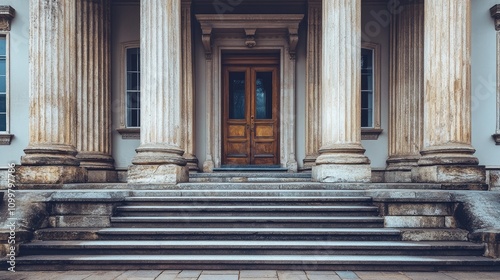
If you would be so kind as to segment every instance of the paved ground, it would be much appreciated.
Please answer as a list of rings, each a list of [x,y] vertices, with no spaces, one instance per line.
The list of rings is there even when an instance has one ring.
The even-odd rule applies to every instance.
[[[401,280],[483,280],[500,280],[500,272],[387,272],[325,271],[286,271],[264,270],[218,271],[209,271],[187,270],[181,271],[163,270],[132,270],[128,271],[76,271],[54,272],[14,272],[0,271],[0,279],[17,280],[25,279],[30,280],[59,280],[63,279],[68,280],[105,280],[109,279],[120,280],[130,279],[137,280]]]

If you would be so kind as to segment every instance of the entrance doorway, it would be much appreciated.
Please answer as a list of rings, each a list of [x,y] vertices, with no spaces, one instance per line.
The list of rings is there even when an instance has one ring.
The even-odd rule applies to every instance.
[[[279,57],[275,55],[242,56],[238,55],[225,55],[222,60],[222,99],[223,103],[222,118],[222,164],[239,166],[250,165],[279,165]]]

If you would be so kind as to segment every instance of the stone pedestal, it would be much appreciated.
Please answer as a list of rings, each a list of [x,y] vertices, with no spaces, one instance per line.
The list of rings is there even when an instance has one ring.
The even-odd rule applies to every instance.
[[[401,13],[392,16],[391,37],[391,43],[390,96],[389,100],[390,106],[389,155],[385,177],[385,182],[411,182],[411,169],[417,166],[423,141],[423,113],[424,91],[424,5],[423,0],[419,0],[404,5]]]
[[[182,91],[181,86],[182,73],[181,68],[181,0],[168,1],[160,0],[141,1],[140,9],[141,13],[141,130],[141,145],[136,149],[137,153],[128,172],[128,183],[148,183],[152,184],[173,183],[188,181],[188,167],[186,167],[186,160],[182,157],[184,153],[182,139],[183,124],[181,115],[182,101],[181,95]]]
[[[346,1],[342,0],[323,0],[322,41],[322,87],[321,98],[322,146],[312,172],[312,178],[317,181],[324,182],[369,182],[371,178],[370,160],[364,155],[364,149],[361,144],[361,98],[360,94],[361,62],[361,0]]]
[[[75,65],[76,57],[76,1],[46,1],[30,0],[30,7],[30,82],[30,101],[29,146],[24,150],[26,155],[21,158],[21,166],[16,169],[19,184],[59,184],[71,182],[83,182],[86,178],[86,170],[80,167],[76,154],[76,101],[75,97],[76,87],[76,69]]]
[[[111,96],[110,84],[111,80],[110,69],[110,4],[109,0],[98,1],[86,0],[77,0],[77,7],[77,89],[77,148],[78,152],[77,157],[80,161],[80,165],[88,170],[88,182],[115,182],[117,176],[114,170],[114,161],[111,155],[111,106],[110,102]]]
[[[425,83],[424,110],[424,146],[421,152],[422,157],[418,161],[419,167],[412,176],[414,180],[419,182],[434,181],[446,181],[451,182],[465,180],[470,183],[484,183],[485,177],[478,170],[478,159],[473,155],[475,151],[471,144],[471,76],[470,59],[471,53],[470,30],[471,17],[470,6],[470,0],[426,0],[425,5],[425,45],[424,54],[425,72],[424,79]]]

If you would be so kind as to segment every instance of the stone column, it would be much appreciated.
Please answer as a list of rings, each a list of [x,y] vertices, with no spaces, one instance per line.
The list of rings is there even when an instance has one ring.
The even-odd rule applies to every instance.
[[[182,101],[181,94],[182,90],[181,85],[182,74],[181,61],[181,0],[149,0],[140,2],[141,25],[141,142],[128,173],[128,183],[164,183],[173,184],[188,180],[188,169],[186,165],[186,161],[183,157],[182,128],[181,115]]]
[[[321,0],[308,0],[308,24],[307,47],[307,58],[306,79],[307,83],[306,114],[306,156],[304,160],[304,169],[309,171],[313,167],[318,156],[321,143],[321,117],[320,113],[321,95],[321,51],[322,33]]]
[[[30,0],[30,37],[29,41],[30,49],[29,61],[30,71],[30,120],[29,127],[30,135],[28,147],[24,150],[26,155],[21,158],[21,165],[17,172],[19,184],[57,184],[73,182],[81,182],[86,180],[86,172],[84,168],[79,167],[79,162],[76,157],[76,78],[76,2],[69,0],[54,0],[48,1]]]
[[[458,184],[481,183],[485,181],[485,175],[484,168],[478,167],[478,159],[473,155],[475,151],[471,144],[471,75],[470,58],[471,54],[470,29],[471,21],[470,0],[425,0],[425,30],[424,63],[425,70],[424,79],[425,83],[424,106],[424,146],[421,152],[422,156],[418,162],[419,168],[415,169],[414,180],[420,182],[432,182],[448,184]]]
[[[193,62],[192,39],[192,25],[191,21],[192,17],[191,12],[191,0],[182,0],[181,6],[182,12],[181,16],[182,40],[181,44],[182,54],[182,92],[181,96],[182,100],[182,120],[183,126],[182,141],[184,144],[183,148],[185,152],[183,156],[186,159],[189,170],[199,171],[198,162],[194,152],[195,148],[195,127],[194,122],[195,116],[194,112],[195,102],[195,88]]]
[[[370,182],[371,176],[370,160],[364,155],[364,149],[361,144],[361,96],[360,92],[361,62],[361,0],[323,0],[322,74],[321,114],[322,126],[322,146],[313,171],[312,178],[322,182]]]
[[[387,171],[385,175],[385,182],[411,182],[411,169],[417,166],[423,139],[423,122],[424,72],[424,7],[423,0],[416,2],[404,5],[400,13],[393,15],[391,26],[391,62],[389,110],[390,114],[389,145],[389,155]]]
[[[77,148],[79,152],[77,157],[80,161],[80,165],[87,168],[89,182],[103,182],[116,181],[116,174],[111,153],[111,142],[110,81],[111,77],[110,72],[110,0],[104,0],[97,1],[91,0],[78,0],[77,5],[77,71]]]

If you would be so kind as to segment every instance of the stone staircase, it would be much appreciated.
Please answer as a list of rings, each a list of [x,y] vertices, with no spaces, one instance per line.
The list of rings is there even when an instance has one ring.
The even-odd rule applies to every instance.
[[[174,189],[149,191],[145,190],[132,192],[115,210],[110,227],[98,228],[58,227],[37,230],[33,242],[20,245],[19,270],[120,269],[282,269],[313,270],[401,270],[424,271],[447,270],[500,270],[500,261],[484,257],[484,245],[465,241],[461,238],[448,238],[440,240],[408,241],[403,238],[404,229],[384,228],[384,218],[379,215],[379,209],[363,190],[340,190],[310,183],[310,174],[297,174],[220,173],[215,174],[192,174],[191,183],[180,184]],[[458,229],[438,229],[432,231],[461,231]]]

